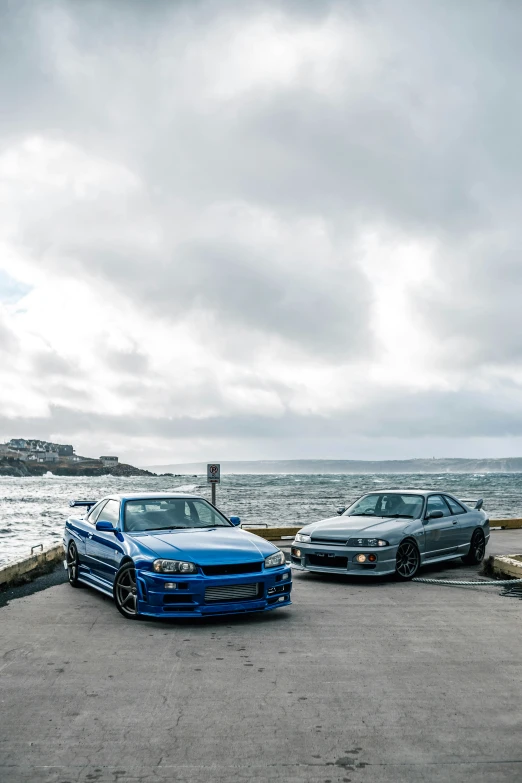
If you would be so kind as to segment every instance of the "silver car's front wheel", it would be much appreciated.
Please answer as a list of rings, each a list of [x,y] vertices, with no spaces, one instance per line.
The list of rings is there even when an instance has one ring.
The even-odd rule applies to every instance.
[[[396,558],[396,567],[395,574],[398,579],[403,580],[408,580],[413,578],[416,574],[420,566],[420,556],[419,551],[414,542],[406,540],[401,543],[398,548]]]

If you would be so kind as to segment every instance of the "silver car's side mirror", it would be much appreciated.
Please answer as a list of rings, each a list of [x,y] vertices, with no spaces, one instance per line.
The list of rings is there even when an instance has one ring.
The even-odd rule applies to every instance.
[[[482,498],[478,500],[477,501],[475,505],[475,510],[479,510],[482,508],[483,504],[483,500]]]
[[[346,507],[342,506],[341,506],[337,508],[337,514],[340,515],[344,514],[345,510],[346,512]]]

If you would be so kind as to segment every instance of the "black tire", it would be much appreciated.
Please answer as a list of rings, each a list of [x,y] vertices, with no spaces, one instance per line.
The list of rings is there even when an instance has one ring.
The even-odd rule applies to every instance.
[[[69,584],[73,587],[77,588],[82,586],[78,580],[79,570],[79,560],[77,548],[74,542],[72,540],[68,546],[66,556],[67,571]]]
[[[420,567],[420,554],[417,546],[414,541],[408,539],[400,543],[397,551],[396,562],[395,578],[400,581],[408,581],[415,577]]]
[[[138,600],[135,568],[133,563],[127,562],[120,569],[116,575],[113,590],[114,601],[119,612],[127,619],[135,620],[140,618],[137,607],[137,600]]]
[[[461,558],[464,563],[468,565],[478,565],[483,561],[485,554],[486,544],[484,532],[480,528],[474,531],[471,539],[469,552]]]

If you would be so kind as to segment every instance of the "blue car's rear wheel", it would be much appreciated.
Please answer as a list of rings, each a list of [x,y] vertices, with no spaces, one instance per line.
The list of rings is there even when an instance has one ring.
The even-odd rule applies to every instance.
[[[133,563],[126,563],[118,572],[115,579],[113,591],[114,599],[118,610],[122,615],[128,619],[138,619],[139,617],[137,606],[138,599],[135,569]]]
[[[76,544],[72,541],[68,545],[66,556],[67,573],[69,584],[74,587],[80,587],[81,583],[78,581],[79,567],[79,560]]]
[[[420,565],[420,556],[419,551],[416,545],[413,541],[407,540],[401,543],[398,548],[396,558],[396,567],[395,574],[396,578],[403,581],[412,579],[418,572]]]

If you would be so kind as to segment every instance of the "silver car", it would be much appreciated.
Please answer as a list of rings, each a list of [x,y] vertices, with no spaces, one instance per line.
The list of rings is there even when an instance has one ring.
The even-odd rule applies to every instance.
[[[423,490],[390,490],[366,494],[347,509],[338,509],[339,516],[330,518],[307,525],[297,533],[291,549],[291,565],[296,570],[370,576],[381,576],[395,574],[398,579],[407,580],[415,576],[422,565],[460,558],[467,564],[478,564],[483,560],[490,533],[488,516],[482,509],[482,499],[473,508],[446,492]]]

